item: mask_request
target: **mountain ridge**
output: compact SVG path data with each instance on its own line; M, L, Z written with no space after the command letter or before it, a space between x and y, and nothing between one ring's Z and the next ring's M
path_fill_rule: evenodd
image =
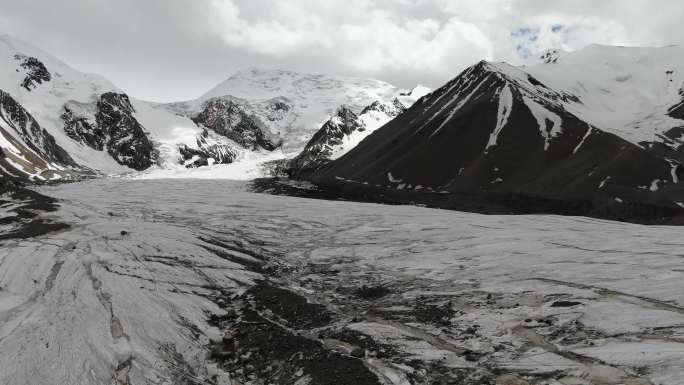
M541 74L548 80L551 72L482 61L465 70L445 85L418 101L415 105L368 137L348 153L317 170L305 172L302 177L327 188L348 190L354 185L365 191L412 190L490 195L511 194L521 196L592 202L599 205L645 204L666 207L675 211L682 207L681 162L646 143L626 139L619 135L625 132L594 123L585 116L587 94L578 94L571 89L551 86L536 75ZM664 126L663 131L684 126L673 117L673 126ZM563 59L543 65L563 68ZM666 105L682 98L668 99ZM625 83L620 79L613 79L618 83Z

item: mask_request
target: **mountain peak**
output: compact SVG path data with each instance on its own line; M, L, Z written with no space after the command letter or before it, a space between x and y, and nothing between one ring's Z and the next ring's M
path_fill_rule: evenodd
M392 85L379 80L305 73L281 69L270 69L248 68L237 72L200 97L200 100L229 95L246 99L268 99L281 96L294 97L308 93L323 93L328 94L338 92L346 92L354 88L366 90L370 89L385 90L397 90Z

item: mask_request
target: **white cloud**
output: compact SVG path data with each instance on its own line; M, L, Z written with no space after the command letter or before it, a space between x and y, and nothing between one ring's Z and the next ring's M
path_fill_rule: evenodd
M210 3L216 10L212 24L228 46L249 50L276 57L307 54L315 50L318 55L327 57L351 71L369 74L380 74L386 71L401 71L450 72L484 58L492 59L495 51L492 41L476 23L466 21L457 15L447 19L427 18L415 18L401 13L378 7L376 2L360 0L342 1L328 0L324 9L320 8L321 1L303 0L288 1L286 6L281 2L269 11L271 19L258 18L249 21L241 15L239 7L231 0L214 0ZM403 6L415 7L420 4L405 0Z
M684 13L684 3L679 0L581 0L565 1L531 0L190 0L62 0L56 3L37 0L0 0L0 28L37 45L85 71L101 73L134 95L159 100L181 99L196 96L239 69L246 67L282 68L301 71L377 77L405 87L421 82L436 88L468 66L482 59L522 63L525 55L534 55L548 48L575 50L592 43L624 45L660 45L684 43L684 30L679 25Z

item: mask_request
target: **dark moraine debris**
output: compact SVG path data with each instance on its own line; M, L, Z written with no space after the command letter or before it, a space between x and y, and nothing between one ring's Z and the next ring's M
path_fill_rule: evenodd
M570 307L582 305L583 303L575 301L558 300L551 304L551 307Z
M248 290L245 295L253 297L255 302L261 306L269 310L283 320L289 325L298 329L319 327L324 326L332 320L332 316L325 306L320 304L311 303L305 298L291 291L275 287L266 283L262 283Z
M380 385L377 376L368 369L360 359L329 351L318 341L296 334L271 322L252 309L244 309L241 319L232 329L231 338L214 345L209 357L219 363L221 367L229 372L230 376L241 383L258 383L282 385L289 385L297 383L324 385Z
M40 217L39 212L52 212L57 210L56 200L20 186L5 179L0 179L0 206L15 206L12 208L3 212L0 221L0 241L12 239L27 239L43 235L52 232L68 229L69 225L62 223L56 222Z
M425 298L419 298L416 306L414 309L414 314L417 320L424 323L443 326L447 326L451 324L451 320L456 314L450 301L442 304L436 304L426 303Z
M382 298L389 294L390 290L386 286L380 285L376 285L372 286L362 285L355 293L358 297L369 300L373 300Z

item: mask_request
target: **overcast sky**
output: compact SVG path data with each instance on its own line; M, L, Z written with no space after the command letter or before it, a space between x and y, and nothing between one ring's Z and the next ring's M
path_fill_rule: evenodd
M592 43L643 46L678 44L684 42L684 0L305 0L0 0L0 33L7 33L48 51L81 71L102 74L134 97L160 101L193 99L238 70L246 68L280 68L306 72L372 77L410 88L418 82L435 88L480 59L508 61L517 64L547 48L578 49Z

